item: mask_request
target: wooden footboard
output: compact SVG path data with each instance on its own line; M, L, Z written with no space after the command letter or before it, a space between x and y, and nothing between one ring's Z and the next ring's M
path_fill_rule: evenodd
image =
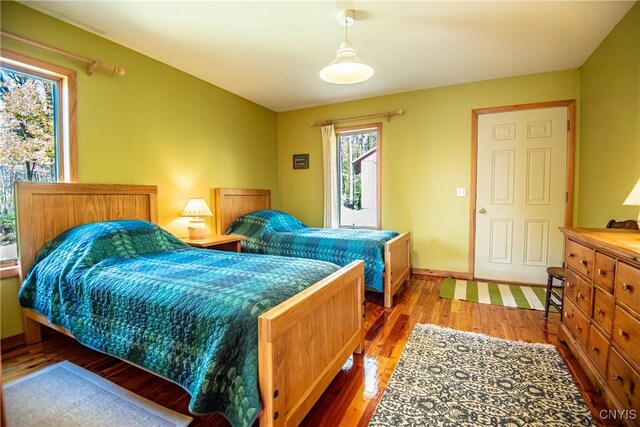
M260 426L295 426L299 424L353 352L361 352L364 347L363 313L364 307L364 262L356 261L260 316L259 321L259 378L263 411L260 418Z
M384 307L390 307L393 305L393 297L405 281L409 279L410 275L410 232L401 234L385 243L385 255L384 290Z

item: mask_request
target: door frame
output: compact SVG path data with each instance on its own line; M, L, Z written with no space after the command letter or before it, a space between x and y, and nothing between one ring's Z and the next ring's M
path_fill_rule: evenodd
M575 115L576 105L575 99L534 103L472 109L472 126L470 188L469 241L468 270L469 279L475 279L475 252L476 218L477 176L478 134L478 119L480 115L527 110L561 107L566 107L568 124L567 139L566 168L565 201L564 226L569 227L573 225L574 196L574 189L575 143L576 121Z

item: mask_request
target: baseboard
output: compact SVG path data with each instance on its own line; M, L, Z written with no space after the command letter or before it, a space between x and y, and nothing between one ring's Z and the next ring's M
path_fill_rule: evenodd
M470 274L466 272L456 272L440 270L425 269L415 268L411 268L411 275L426 276L430 276L452 278L460 279L465 280L471 280Z
M4 352L23 345L25 344L25 338L23 333L20 334L4 338L0 340L0 349Z

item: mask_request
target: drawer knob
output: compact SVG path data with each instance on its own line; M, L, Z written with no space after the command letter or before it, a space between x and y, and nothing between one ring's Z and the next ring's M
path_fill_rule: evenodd
M625 291L631 292L633 290L633 286L632 285L627 283L623 283L622 285L622 289Z
M569 252L568 254L567 252L567 257L570 258L571 258L575 255L573 253Z
M585 260L580 260L580 264L585 266L587 265L587 261Z
M598 307L596 307L595 310L597 314L602 314L604 313L602 309Z
M622 329L621 330L620 328L618 333L620 337L624 337L628 336L628 333Z
M576 325L575 330L578 332L580 332L582 328L581 329L580 325Z
M578 291L576 295L576 300L578 300L582 298L582 295L580 291Z
M604 272L602 269L597 269L597 275L602 276L606 275L605 274L605 270Z
M623 378L616 373L613 373L612 377L614 381L618 381L622 382Z
M600 349L596 346L593 346L592 348L592 352L599 353Z
M569 288L573 285L569 282L567 280L565 283L565 287L568 288Z

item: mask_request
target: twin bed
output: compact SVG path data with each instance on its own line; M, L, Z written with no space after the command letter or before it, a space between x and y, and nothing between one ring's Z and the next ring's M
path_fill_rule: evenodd
M20 295L24 316L25 337L28 343L40 341L40 323L62 332L97 350L112 354L179 384L191 394L190 410L195 413L221 412L236 425L250 425L258 416L262 425L298 425L352 353L363 351L364 265L360 260L341 267L326 262L259 255L224 253L187 247L170 234L157 227L157 191L155 186L17 183L18 226L21 270L27 276ZM216 347L226 342L231 344L219 353ZM273 286L282 288L277 295L271 290ZM384 272L387 277L393 271L392 266ZM242 340L235 345L234 337Z
M299 257L328 261L341 265L347 265L350 261L361 259L365 261L365 285L368 289L384 293L384 307L392 307L393 297L410 276L410 233L401 233L355 229L324 229L307 227L288 214L271 210L271 194L269 190L225 188L214 188L216 224L218 233L237 234L245 237L242 243L243 252Z

